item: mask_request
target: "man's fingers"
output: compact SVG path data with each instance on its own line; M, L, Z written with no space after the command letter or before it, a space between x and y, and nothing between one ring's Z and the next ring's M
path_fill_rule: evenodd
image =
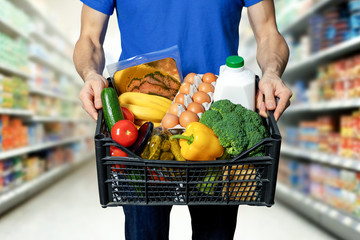
M265 107L269 110L274 110L276 108L276 104L274 96L274 88L271 83L266 83L262 85L261 91L264 93L265 97Z
M94 100L95 108L98 109L102 108L101 95L102 90L108 85L106 80L104 81L96 81L92 82L92 86L94 93Z
M275 111L274 113L274 117L276 121L277 121L288 106L290 106L290 100L289 102L290 94L286 93L285 93L281 95L283 96L279 96L279 100Z
M80 91L79 98L82 103L82 108L95 120L97 120L98 114L96 109L95 108L91 98L92 98L90 94L89 93L81 92Z
M260 110L261 104L262 104L264 100L263 101L264 96L263 98L263 94L260 89L258 92L257 90L256 103L256 108Z
M260 105L259 111L259 115L260 115L265 118L269 117L268 116L267 111L265 104L265 102L262 102Z

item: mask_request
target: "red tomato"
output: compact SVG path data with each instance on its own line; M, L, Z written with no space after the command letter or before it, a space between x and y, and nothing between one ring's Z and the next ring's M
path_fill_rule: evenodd
M112 127L111 134L112 139L116 142L125 147L128 147L132 145L136 140L138 136L138 131L135 125L135 124L128 120L120 120Z
M120 149L114 146L110 146L110 154L111 156L124 157L128 157L128 154L123 151ZM126 168L125 165L121 164L122 165L116 164L115 165L111 165L112 167L112 171L114 172L118 172L123 173L125 172L119 169L124 169Z
M133 122L134 122L134 116L130 110L125 107L121 107L122 112L125 119L130 121Z
M114 146L110 146L110 155L112 156L125 157L129 157L127 156L129 155L120 149Z

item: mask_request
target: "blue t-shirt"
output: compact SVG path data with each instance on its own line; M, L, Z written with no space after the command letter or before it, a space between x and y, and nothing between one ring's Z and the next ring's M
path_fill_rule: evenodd
M143 0L80 0L85 4L90 7L105 14L111 15L116 7L118 23L120 29L122 50L120 60L129 58L137 55L165 49L174 45L178 45L180 52L182 70L183 76L191 72L200 73L211 72L217 74L221 65L225 64L226 58L231 55L237 55L239 40L239 25L243 6L248 7L261 1L262 0Z

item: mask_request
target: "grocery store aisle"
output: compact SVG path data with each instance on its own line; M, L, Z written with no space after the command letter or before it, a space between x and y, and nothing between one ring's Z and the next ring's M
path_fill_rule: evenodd
M100 239L124 239L124 220L121 208L112 208L102 209L99 204L98 199L95 165L92 159L86 163L72 174L52 186L12 211L0 217L0 235L2 240L18 240L22 239L33 240L45 240L49 239L56 240L75 239L79 240ZM240 206L237 229L235 239L253 240L262 239L291 240L304 239L330 240L335 238L320 230L311 223L300 217L279 203L270 208ZM189 214L186 206L175 206L172 211L171 219L170 240L191 239L191 227Z

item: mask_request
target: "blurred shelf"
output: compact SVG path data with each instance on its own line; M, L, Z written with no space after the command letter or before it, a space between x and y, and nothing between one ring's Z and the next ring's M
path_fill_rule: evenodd
M41 143L30 146L23 147L6 151L1 151L0 154L0 160L9 158L24 154L25 154L38 151L57 146L71 143L81 141L91 136L86 136L84 137L76 137L68 138L63 140L55 141L50 141L45 143Z
M356 240L360 239L360 220L347 214L340 211L333 207L327 205L318 201L312 199L304 194L290 188L279 182L278 181L276 192L276 198L280 201L286 204L298 212L304 215L312 220L321 226L343 239L352 240Z
M60 99L66 101L72 102L75 103L80 103L80 101L78 99L74 98L70 98L66 96L46 90L38 88L32 88L31 90L30 88L30 93L35 94L44 95L42 96L47 96Z
M31 16L34 17L34 16L39 18L44 23L45 23L47 29L52 32L54 33L62 39L67 45L72 46L72 44L64 34L58 29L56 25L51 22L47 17L34 6L35 2L28 0L12 0L12 1L18 8L22 9Z
M54 51L61 56L67 60L72 63L72 61L71 56L69 56L62 50L56 46L52 43L50 41L47 37L43 35L38 32L32 32L30 36L32 40L41 42L44 45L49 49L51 49L51 51Z
M347 158L335 155L317 151L306 149L300 147L290 146L283 143L281 147L281 154L285 154L290 156L299 157L320 163L327 164L337 167L349 169L356 171L360 171L360 161L357 159Z
M29 121L40 122L71 122L75 123L84 122L94 122L89 119L75 118L68 117L54 116L40 116L34 115L33 117L29 119Z
M14 189L0 195L0 215L2 214L11 208L28 199L35 194L56 182L56 180L60 179L70 172L75 169L86 161L95 156L91 153L77 159L72 163L68 163L57 167L42 174L36 178L28 182L23 183Z
M70 77L74 77L71 74L60 68L54 63L37 55L32 54L32 55L29 56L29 59L47 67L51 68L53 70L61 74L69 76Z
M8 75L13 75L28 79L29 77L30 79L30 75L20 70L18 70L12 67L5 66L4 64L0 63L0 73L4 73Z
M307 72L312 69L314 70L318 66L323 63L327 62L341 56L354 51L360 49L360 36L344 42L314 54L307 58L298 62L290 64L286 69L284 75L293 75L298 74L301 72Z
M295 20L282 29L280 29L280 31L283 35L290 34L296 32L298 32L305 29L308 24L307 20L314 14L320 11L331 4L336 2L338 1L332 0L323 0L317 3L304 14L295 19Z
M25 116L32 116L33 114L33 112L29 110L19 109L4 108L0 108L0 114L8 115Z
M342 100L333 100L316 103L305 103L294 105L287 109L286 114L291 113L301 113L311 111L316 111L333 110L346 109L351 108L355 108L360 107L360 98L354 98L356 99Z
M0 16L0 26L1 32L11 37L17 38L15 37L21 37L26 40L29 40L29 37L21 31L19 30L15 27L8 23Z

